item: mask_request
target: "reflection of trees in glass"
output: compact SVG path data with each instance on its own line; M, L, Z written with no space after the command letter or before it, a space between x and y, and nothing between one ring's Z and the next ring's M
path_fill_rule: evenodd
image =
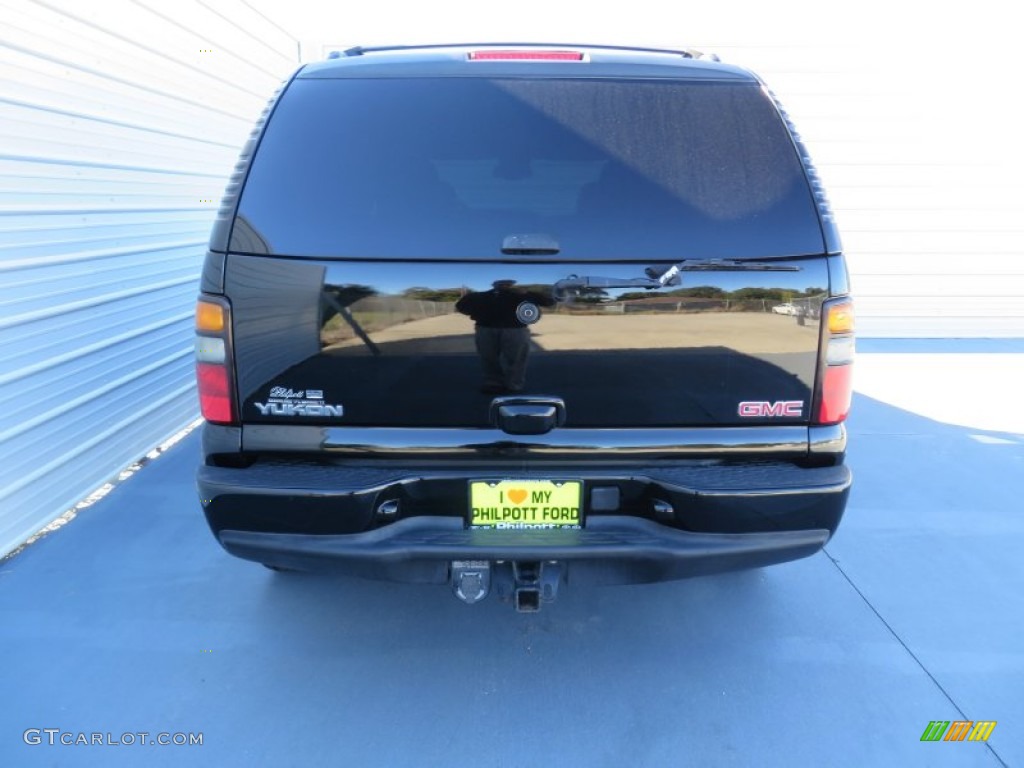
M403 291L402 296L407 299L422 301L447 302L455 302L463 295L467 292L467 289L460 287L437 289L433 289L425 287L412 287Z
M706 285L683 288L670 291L650 291L628 292L621 295L619 299L624 301L633 300L638 300L655 297L688 298L717 299L727 298L730 294L719 287Z
M669 295L668 293L660 291L640 291L638 292L627 292L622 294L617 298L621 301L639 301L652 298L665 297Z
M699 286L683 288L673 292L673 294L686 297L697 298L708 298L715 299L728 297L729 293L717 286L707 285L703 286Z
M463 286L436 289L420 286L414 286L403 291L401 297L405 299L420 301L449 302L454 303L472 290L478 290ZM542 283L534 284L522 284L516 283L516 290L546 294L551 294L551 285Z
M759 300L767 300L782 301L786 300L787 295L792 297L793 293L791 290L748 287L731 292L729 298L740 301Z

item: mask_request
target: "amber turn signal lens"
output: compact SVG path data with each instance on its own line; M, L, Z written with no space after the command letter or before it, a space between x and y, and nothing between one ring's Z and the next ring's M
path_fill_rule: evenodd
M196 331L219 333L223 331L225 326L224 317L224 308L218 304L200 300L196 304Z
M849 301L844 301L830 306L828 312L828 329L830 333L848 333L853 331L855 323L853 304Z

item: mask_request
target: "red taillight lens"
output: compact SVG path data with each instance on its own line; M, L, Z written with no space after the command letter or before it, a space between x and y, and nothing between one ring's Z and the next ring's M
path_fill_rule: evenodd
M581 52L568 51L534 50L494 50L490 51L473 51L468 54L468 59L472 61L490 60L521 61L582 61L585 55Z
M822 392L817 422L824 424L830 424L842 422L848 415L852 397L852 364L825 367Z
M824 352L823 368L815 422L819 424L836 424L845 420L850 408L852 397L852 364L855 350L853 305L850 299L842 299L825 304L822 312Z
M208 421L218 423L232 423L234 418L230 388L230 379L226 366L206 363L197 363L196 368L199 394L202 416Z

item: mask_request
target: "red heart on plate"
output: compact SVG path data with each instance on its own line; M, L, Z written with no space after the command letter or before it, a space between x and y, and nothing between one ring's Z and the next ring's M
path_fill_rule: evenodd
M515 504L520 504L527 498L527 491L523 489L510 489L508 492L508 498Z

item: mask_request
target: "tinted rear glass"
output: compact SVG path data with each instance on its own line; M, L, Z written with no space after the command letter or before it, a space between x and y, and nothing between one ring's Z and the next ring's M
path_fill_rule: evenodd
M543 243L554 241L565 259L638 259L704 257L766 257L821 253L822 241L815 208L793 144L772 103L757 84L604 80L488 79L448 78L297 80L290 85L269 122L246 183L232 234L231 250L292 256L461 259L500 258L507 236L541 234Z

